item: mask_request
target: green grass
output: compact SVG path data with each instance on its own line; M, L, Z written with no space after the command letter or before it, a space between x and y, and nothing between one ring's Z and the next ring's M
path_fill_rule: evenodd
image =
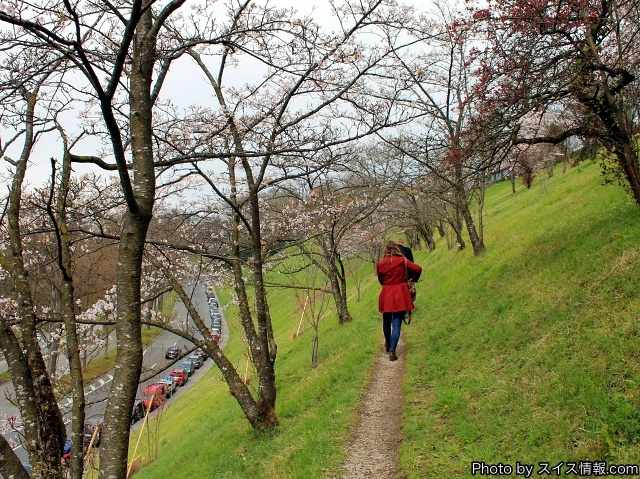
M535 464L587 459L619 464L640 462L640 314L638 261L640 257L640 211L619 188L600 186L598 166L584 163L562 175L559 168L543 190L537 181L529 191L520 186L514 195L507 181L488 189L485 210L485 255L474 257L470 246L462 252L448 251L442 238L434 252L416 251L416 261L424 267L412 324L404 329L408 350L405 392L404 438L400 446L399 478L469 477L471 461ZM350 309L355 320L340 326L332 314L321 323L319 367L310 367L311 330L291 341L300 317L289 291L273 290L269 298L278 349L277 372L279 428L270 435L254 434L215 367L168 410L161 424L159 457L135 476L142 479L166 477L169 470L173 478L324 478L340 476L350 431L381 340L377 298L379 287L373 274L363 284L361 302L355 302L356 292L352 286ZM241 329L229 307L231 339L226 352L242 375L246 364L241 339Z
M343 443L356 416L356 411L376 349L380 347L377 313L370 309L377 291L369 287L369 298L353 305L352 312L357 319L341 327L334 316L325 318L321 324L319 366L311 369L311 330L305 332L292 341L291 336L297 329L300 313L287 291L277 290L270 293L271 312L278 345L277 375L279 428L270 435L257 435L251 429L215 367L180 400L172 404L163 418L159 458L135 476L140 477L159 477L170 467L174 478L280 478L321 478L340 467L344 458ZM246 363L243 350L239 343L240 325L234 320L233 307L226 311L233 339L225 352L243 375ZM226 304L227 296L220 291L221 304ZM148 455L143 447L138 453ZM176 461L182 465L175 468Z
M439 248L434 254L419 257L427 271L419 286L423 294L414 333L408 335L409 363L406 385L405 439L399 460L405 477L468 477L471 461L483 461L489 464L524 462L531 463L603 459L616 464L640 462L640 321L638 261L640 257L640 210L617 188L600 186L598 167L587 163L563 176L557 172L549 181L546 195L535 187L512 194L508 183L499 184L488 191L485 223L487 254L475 259L470 251L455 253Z

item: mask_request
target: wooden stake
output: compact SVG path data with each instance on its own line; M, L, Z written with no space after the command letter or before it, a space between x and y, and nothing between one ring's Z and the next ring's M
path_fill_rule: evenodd
M246 386L248 379L248 372L249 360L249 356L247 353L247 357L245 371L243 381L243 382Z
M304 304L303 309L299 323L298 327L296 332L291 335L291 340L294 340L299 334L302 322L306 308L309 298L308 294Z
M143 422L140 429L140 433L133 451L132 457L135 457L136 452L140 442L142 434L147 423L147 418L148 418L153 401L153 396L149 401ZM131 470L133 464L133 460L132 462L128 464L127 472L126 477L129 479Z

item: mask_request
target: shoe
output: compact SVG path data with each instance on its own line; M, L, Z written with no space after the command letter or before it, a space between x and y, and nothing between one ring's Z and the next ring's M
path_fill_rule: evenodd
M389 344L385 339L385 351L388 352L389 352Z
M390 350L389 353L389 357L390 361L396 361L398 358L395 352L395 350Z

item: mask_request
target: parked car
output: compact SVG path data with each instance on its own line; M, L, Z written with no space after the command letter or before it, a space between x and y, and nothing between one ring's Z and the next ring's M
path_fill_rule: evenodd
M193 362L196 369L198 369L202 366L203 362L203 361L200 355L196 354L191 354L188 358L189 361Z
M179 368L181 368L187 371L188 375L188 376L192 376L196 369L194 364L193 362L189 360L185 360L179 364Z
M199 354L202 358L203 362L207 360L208 358L208 354L202 348L198 348L195 352L195 354Z
M184 386L184 385L188 380L188 372L181 368L176 368L171 372L170 376L174 382L180 386Z
M131 424L133 424L144 417L146 413L146 409L144 404L142 400L137 399L134 403L134 405L132 411L131 420Z
M166 397L167 399L171 397L177 388L177 384L170 375L167 378L157 380L159 381L157 382L163 384L167 387L168 391Z
M220 329L216 329L212 328L211 331L211 335L214 342L218 343L220 338Z
M92 447L99 447L101 443L101 434L104 418L102 415L93 415L86 419L84 424L83 437L83 447L88 449L93 437Z
M155 410L155 409L164 405L166 398L168 390L165 384L159 383L153 383L146 388L142 390L141 398L145 408L149 408L150 405L150 410Z
M182 353L181 349L177 347L171 347L169 348L168 348L165 354L165 359L176 359L180 357Z

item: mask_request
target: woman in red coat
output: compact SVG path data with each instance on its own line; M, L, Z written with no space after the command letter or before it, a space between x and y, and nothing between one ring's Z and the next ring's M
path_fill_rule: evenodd
M423 269L418 265L406 259L402 254L397 244L389 240L385 245L383 252L383 258L377 262L376 268L379 281L382 287L379 297L379 310L383 315L383 331L385 339L385 347L391 361L397 360L396 349L399 339L403 320L407 312L414 310L414 305L407 284L407 280L417 281Z

